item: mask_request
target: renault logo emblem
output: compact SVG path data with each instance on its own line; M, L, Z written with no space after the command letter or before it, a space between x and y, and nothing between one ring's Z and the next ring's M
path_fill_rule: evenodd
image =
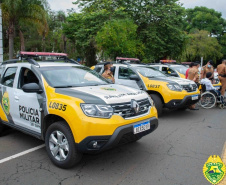
M131 107L137 115L138 111L139 112L140 107L138 103L136 102L138 101L132 100L131 101Z

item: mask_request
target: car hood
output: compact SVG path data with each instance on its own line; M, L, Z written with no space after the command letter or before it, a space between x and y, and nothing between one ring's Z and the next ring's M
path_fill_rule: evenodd
M150 80L154 80L161 81L169 83L178 83L180 85L185 85L194 84L196 83L192 81L187 79L184 79L176 77L156 77L154 78L149 78Z
M83 87L63 88L58 88L56 89L56 93L58 93L74 97L81 99L86 103L97 104L111 104L129 102L131 101L131 99L139 100L143 99L148 98L147 93L141 90L139 90L132 88L120 85L114 84L110 85L91 86Z

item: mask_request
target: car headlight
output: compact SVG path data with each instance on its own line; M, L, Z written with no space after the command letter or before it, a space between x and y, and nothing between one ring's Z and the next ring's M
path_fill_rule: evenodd
M81 107L83 111L85 114L86 115L90 117L109 118L113 115L113 108L109 105L102 105L86 104L81 104Z
M175 91L181 91L184 89L178 84L169 84L167 85L170 90Z

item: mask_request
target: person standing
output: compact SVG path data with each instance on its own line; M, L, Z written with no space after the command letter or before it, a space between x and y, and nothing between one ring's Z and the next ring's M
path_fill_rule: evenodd
M192 61L189 65L189 67L186 71L185 78L188 79L188 74L189 70L193 67L194 63Z
M222 64L219 64L217 67L218 77L220 81L222 86L221 91L221 95L224 96L226 88L226 59L223 59L222 62Z
M213 68L214 62L211 60L209 60L206 65L202 67L201 72L201 79L202 79L206 78L206 74L209 72L213 73L212 74L211 78L210 76L211 81L214 77L214 66Z
M198 86L199 88L199 71L198 69L199 65L198 63L194 63L192 67L189 69L188 73L188 77L187 79L194 81ZM190 106L189 109L192 110L200 110L194 106L196 105L194 104Z
M111 68L112 68L112 64L109 62L108 62L104 64L104 71L102 75L102 76L113 83L115 83L115 81Z

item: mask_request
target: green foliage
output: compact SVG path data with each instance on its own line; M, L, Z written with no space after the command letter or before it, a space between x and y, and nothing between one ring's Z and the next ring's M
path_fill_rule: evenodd
M194 29L205 30L211 33L211 35L215 35L220 36L223 32L225 28L226 24L226 21L222 18L222 14L221 13L216 11L213 9L209 9L205 7L196 7L193 9L187 9L186 11L185 26L186 31L190 32L191 31Z
M221 53L222 52L224 58L226 58L226 33L224 33L220 38L219 44L220 43L222 47Z
M48 32L48 27L46 17L46 12L45 8L47 8L47 4L46 0L3 0L3 3L1 4L3 15L3 19L4 27L7 31L9 40L9 57L12 58L14 53L14 44L13 42L17 32L21 33L20 34L20 38L21 44L24 49L24 37L23 32L30 28L31 27L35 27L36 29L36 33L39 33L39 35L45 34L45 36Z
M136 57L137 55L141 55L143 47L142 48L142 43L138 40L137 39L137 35L136 31L138 26L134 24L132 20L126 19L114 19L105 23L105 24L100 30L97 34L96 39L97 45L100 51L101 51L106 55L113 59L114 59L118 56L122 56L127 57L125 56Z
M211 59L216 62L216 60L220 59L223 56L221 52L221 46L218 42L217 38L211 37L210 38L210 33L204 30L198 31L200 30L195 30L193 33L189 34L189 40L185 50L183 54L183 61L200 61L200 57L204 57L204 60L208 60Z
M114 60L116 56L132 57L136 57L146 62L159 61L159 59L181 59L188 61L200 60L201 55L206 59L210 59L218 60L222 55L226 58L226 36L225 32L226 22L222 17L221 13L205 7L197 7L185 10L178 2L178 0L156 0L152 1L148 0L75 0L75 4L79 5L82 13L75 13L72 9L67 16L63 11L56 12L51 11L48 6L47 0L3 0L2 6L3 14L3 26L4 38L4 58L11 55L11 52L7 53L8 49L12 51L14 46L16 52L25 46L27 51L42 51L65 52L75 59L78 57L85 61L88 66L96 64L96 56L101 56L101 58ZM10 39L14 41L11 45L7 43ZM202 31L198 30L205 30L208 32Z
M78 4L83 11L89 13L97 12L105 10L113 14L119 9L125 13L127 19L132 19L137 26L137 30L136 31L138 36L137 40L141 41L139 54L140 59L153 60L157 60L168 57L171 58L176 56L182 52L184 44L186 38L186 34L182 30L183 26L182 22L185 10L178 3L177 5L177 0L157 0L153 1L147 0L77 0L74 4ZM99 42L99 47L106 48L106 46L100 46L102 42ZM137 51L132 55L137 55L139 51ZM144 55L141 55L143 51L144 51ZM132 42L133 38L129 41Z
M152 61L158 61L163 58L169 58L173 59L177 57L183 50L186 39L186 35L183 30L183 24L182 18L184 14L184 9L175 2L177 1L162 1L154 1L153 4L149 5L150 11L147 11L146 16L147 14L146 20L140 14L140 16L144 22L140 25L138 29L140 37L144 44L146 49L145 54L146 58Z
M97 50L96 41L95 39L98 31L103 27L105 22L110 19L118 16L120 17L124 17L123 13L119 10L112 14L109 12L105 10L100 10L102 11L87 13L84 12L80 13L73 13L68 16L66 25L65 23L64 26L64 32L69 39L75 44L76 50L78 54L81 58L86 59L88 67L96 64L96 54Z

